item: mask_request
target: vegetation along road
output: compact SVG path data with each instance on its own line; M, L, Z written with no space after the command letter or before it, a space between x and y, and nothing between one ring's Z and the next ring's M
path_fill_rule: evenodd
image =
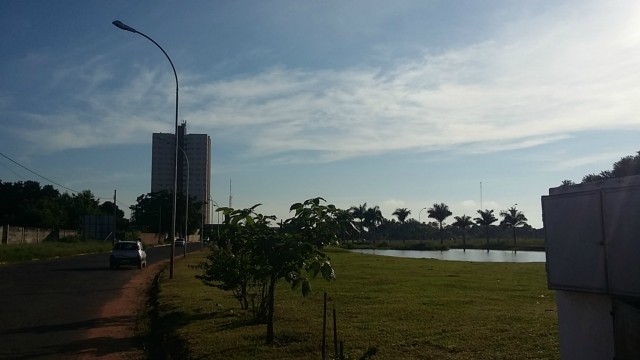
M135 321L130 316L113 316L105 318L100 316L100 309L110 300L118 297L127 283L140 271L148 271L134 268L124 268L117 270L109 270L109 253L96 254L14 264L0 265L0 358L5 359L79 359L91 352L104 355L111 349L126 348L128 344L118 344L106 337L87 339L86 333L98 327L117 326L123 323ZM147 248L148 266L169 259L170 247ZM181 254L181 249L177 249L177 257ZM189 244L194 248L200 245ZM121 340L130 342L129 338Z

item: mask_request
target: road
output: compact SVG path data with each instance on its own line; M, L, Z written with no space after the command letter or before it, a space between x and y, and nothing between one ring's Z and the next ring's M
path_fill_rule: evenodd
M99 315L100 310L109 300L118 297L123 286L129 282L140 270L133 268L123 268L116 270L109 270L109 254L105 253L0 266L0 359L69 359L78 358L89 349L98 349L102 346L113 348L119 346L108 339L97 339L86 340L83 335L94 327L115 325L132 319L121 316L102 318ZM148 265L169 259L170 247L147 248ZM199 247L199 243L190 243L188 250L192 251ZM176 256L182 256L182 249L176 248Z

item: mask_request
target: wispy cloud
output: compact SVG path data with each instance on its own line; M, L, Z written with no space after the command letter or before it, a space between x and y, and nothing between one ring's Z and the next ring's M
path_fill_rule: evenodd
M279 162L322 162L394 151L422 152L447 148L470 152L492 152L531 147L564 139L572 133L586 130L620 128L640 128L638 99L640 84L631 74L639 74L640 34L637 25L637 6L632 9L608 7L604 11L593 4L576 10L561 6L557 11L505 25L503 36L467 46L437 52L425 51L423 56L380 68L359 64L349 68L332 70L290 69L280 64L270 70L222 81L201 80L195 73L185 73L181 97L181 116L197 127L244 144L245 156L258 157L268 156ZM56 81L75 81L81 87L76 97L52 113L23 113L24 118L39 125L35 130L25 127L25 138L51 150L145 140L152 131L172 131L172 78L160 70L140 68L134 80L113 90L103 86L115 77L114 70L95 58L93 72L60 71ZM46 133L47 142L40 141Z

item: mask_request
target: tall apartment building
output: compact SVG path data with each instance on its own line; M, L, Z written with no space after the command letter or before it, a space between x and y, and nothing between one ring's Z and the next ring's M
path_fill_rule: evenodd
M210 190L211 176L211 138L206 134L187 134L185 120L178 128L178 193L184 194L188 189L188 196L204 204L205 223L210 223L210 207L206 205L208 200L211 196ZM173 193L173 182L175 147L174 134L169 133L153 133L152 144L152 159L151 192L166 190Z

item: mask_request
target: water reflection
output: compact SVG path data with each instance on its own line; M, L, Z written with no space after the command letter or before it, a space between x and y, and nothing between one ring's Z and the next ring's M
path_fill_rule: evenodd
M368 249L353 249L352 252L367 254L389 256L409 258L425 258L454 261L487 262L546 262L546 257L545 252L533 251L519 251L493 250L489 251L478 249L452 249L445 251L396 250Z

